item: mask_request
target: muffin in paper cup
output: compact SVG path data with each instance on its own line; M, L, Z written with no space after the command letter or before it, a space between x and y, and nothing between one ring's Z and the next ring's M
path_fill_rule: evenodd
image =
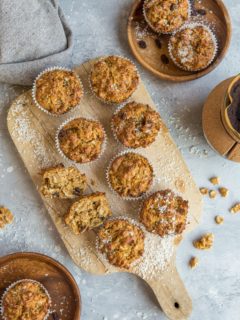
M106 172L106 179L111 190L115 194L124 200L140 200L146 197L150 191L154 184L154 171L152 165L146 157L137 152L133 151L125 151L120 153L115 157L111 160ZM138 175L138 179L136 178L137 170L139 171Z
M57 150L62 157L69 162L76 164L90 164L97 160L101 157L105 150L107 141L107 136L104 128L101 123L97 120L83 117L72 117L61 124L56 133L55 142ZM91 138L92 145L87 141ZM80 131L76 133L76 127Z
M38 75L33 84L32 93L32 97L35 104L39 109L48 114L54 116L60 116L65 114L75 109L80 103L83 97L84 93L84 89L81 81L78 75L72 70L67 68L54 66L43 71Z
M13 283L6 289L1 298L0 305L0 313L3 319L4 320L8 320L10 319L8 315L7 314L7 310L9 310L5 308L5 299L10 299L10 297L8 297L13 289L16 289L17 286L21 286L21 284L29 285L30 284L36 284L36 288L41 288L41 292L38 294L41 296L35 297L39 303L40 298L45 299L43 298L47 299L45 308L42 312L42 315L38 315L36 318L36 314L34 319L39 320L46 320L48 319L51 312L50 308L51 308L52 303L51 298L46 288L39 282L35 280L29 279L23 279ZM14 309L16 309L16 305L17 301L13 301ZM14 295L15 296L11 298L13 299L17 296L17 292L15 290ZM28 306L29 304L29 298L28 300ZM36 306L33 307L36 308ZM9 302L8 305L9 307Z
M143 6L143 13L145 20L151 29L155 32L159 34L171 34L179 30L182 26L188 22L191 16L192 12L191 4L189 0L145 0ZM152 21L147 11L148 8L152 16ZM161 19L162 23L160 23L159 14L161 14ZM156 21L156 16L159 18Z
M212 31L208 25L201 23L195 22L197 23L191 23L184 26L178 31L171 36L168 45L168 51L171 59L176 66L181 69L186 71L195 72L200 71L205 69L212 63L216 56L218 49L218 43L215 35ZM203 50L203 53L198 52L194 52L195 50L193 46L189 42L191 36L192 38L193 45L197 46L198 50ZM192 33L194 30L196 38L198 36L198 41L196 41L197 38L193 39ZM199 33L197 36L197 30ZM181 49L179 44L179 43L181 44Z
M91 91L95 97L105 104L113 105L118 105L128 100L133 94L137 89L140 82L140 76L136 66L130 59L116 55L101 57L96 61L92 67L89 77L89 84ZM111 76L108 76L110 72Z

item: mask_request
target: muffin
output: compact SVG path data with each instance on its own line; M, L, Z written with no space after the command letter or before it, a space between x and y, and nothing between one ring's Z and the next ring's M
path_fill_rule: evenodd
M107 200L105 193L98 192L90 195L83 196L71 206L68 212L65 217L65 222L72 230L77 235L85 231L90 230L99 226L103 223L105 219L112 215L112 213Z
M78 76L73 71L65 69L59 68L53 68L45 71L39 75L35 81L33 89L33 97L38 107L47 112L54 115L61 115L66 113L75 107L79 104L83 95L83 89L82 84Z
M99 60L99 61L95 63L92 69L90 77L90 82L91 88L96 97L97 97L104 102L108 103L117 104L121 103L128 99L134 92L136 90L140 80L139 77L138 72L134 64L127 59L117 56L109 56Z
M87 163L95 160L99 157L102 152L105 138L105 133L103 128L100 122L93 120L82 118L77 118L69 121L63 124L58 133L57 138L57 146L60 152L62 152L64 156L76 163Z
M12 223L12 222L14 218L14 217L10 210L4 207L0 207L0 229L2 229L8 224Z
M141 228L133 223L123 218L118 219L106 221L103 226L98 232L97 245L98 249L104 256L108 260L110 264L122 268L129 269L131 265L143 255L144 251L144 234Z
M150 232L155 233L163 237L169 235L177 234L181 234L184 230L186 226L188 210L188 201L183 200L180 196L176 196L172 191L168 190L163 190L155 193L146 199L143 204L142 208L140 212L140 221L146 228Z
M189 0L145 0L143 7L145 19L149 26L156 32L165 34L174 32L184 25L184 24L190 17L190 10L191 12Z
M153 180L153 171L152 167L147 159L139 154L129 152L120 155L115 158L110 165L107 175L110 186L115 192L122 197L127 198L138 198L144 195L148 191L152 184Z
M146 147L155 141L157 135L161 127L161 122L160 115L155 111L148 105L135 102L130 102L122 108L113 116L112 121L112 128L114 133L117 138L125 147L132 148Z
M216 55L217 47L216 39L214 35L210 29L204 25L200 24L191 24L183 28L172 36L169 41L169 53L174 63L181 69L192 72L202 70L211 64Z
M82 173L74 167L69 167L65 168L62 164L58 165L58 166L50 168L44 170L42 178L42 184L40 190L41 194L45 197L50 198L71 199L80 196L84 192L87 187L87 182L86 175Z
M51 304L50 298L45 288L38 282L31 280L20 280L9 287L3 296L2 301L2 307L1 305L3 319L8 320L14 320L18 319L25 320L46 320L49 314L49 311Z

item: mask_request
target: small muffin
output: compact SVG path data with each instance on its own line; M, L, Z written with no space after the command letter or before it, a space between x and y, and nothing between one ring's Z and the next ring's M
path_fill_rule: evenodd
M146 21L153 30L158 33L171 33L179 29L189 19L190 15L190 5L189 0L145 0L144 5L144 13Z
M180 68L187 71L197 71L205 69L213 60L216 54L217 49L217 45L215 37L212 32L209 28L203 25L197 24L193 24L185 27L181 30L176 33L170 38L169 45L169 53L174 63Z
M60 149L67 158L77 163L85 163L90 162L97 159L101 154L105 137L105 133L103 128L100 122L92 120L81 118L76 118L66 123L60 130L58 134L58 141Z
M4 207L0 207L0 229L3 229L7 224L11 224L14 218L14 217L10 210Z
M129 197L136 198L140 197L149 190L153 181L153 171L152 167L146 158L140 155L135 153L130 152L119 156L113 160L108 170L108 179L111 187L115 191L122 197Z
M51 304L50 298L46 290L41 284L35 281L29 280L21 280L9 287L3 297L2 302L2 313L3 319L10 320L43 320L47 319L47 318Z
M125 147L132 148L146 147L155 141L155 139L161 127L161 122L160 115L155 111L148 105L134 102L130 102L121 109L113 116L112 121L112 128L115 134L118 139Z
M42 185L40 191L44 197L49 198L71 199L80 196L87 187L87 182L86 175L82 173L74 167L69 167L65 168L62 164L58 165L58 166L44 170L42 180Z
M176 196L172 191L168 190L163 190L155 193L145 200L142 208L140 214L140 222L143 223L146 228L149 232L155 233L163 237L168 235L177 234L181 234L184 230L186 226L188 210L188 201L183 200L180 196Z
M121 103L128 99L134 92L136 90L140 80L137 70L134 64L127 59L121 57L115 56L110 56L101 59L95 63L92 69L90 77L90 82L93 93L104 102L109 103L116 104Z
M141 228L125 219L117 219L115 220L110 220L105 222L103 226L98 233L98 244L97 242L98 249L108 260L112 265L122 268L129 269L132 263L134 262L142 256L144 252L144 234Z
M71 206L68 212L65 217L65 222L72 230L77 235L85 231L93 229L101 225L108 217L112 215L112 213L106 197L105 193L98 192L90 195L83 196Z
M34 97L37 103L41 108L50 113L56 115L61 115L66 113L75 107L79 104L83 95L83 88L80 80L76 74L73 71L61 69L54 69L42 73L36 80L34 87Z

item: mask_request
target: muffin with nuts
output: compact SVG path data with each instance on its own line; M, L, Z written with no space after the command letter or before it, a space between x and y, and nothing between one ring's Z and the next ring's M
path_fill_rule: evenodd
M149 232L155 233L163 237L169 235L174 235L181 234L184 230L186 226L187 221L188 207L188 201L183 200L182 197L176 195L170 190L163 190L155 193L149 197L145 200L141 209L139 219L140 217L140 222L144 225Z
M110 264L122 268L129 269L133 263L137 261L144 253L144 234L141 228L137 225L127 220L128 219L118 218L118 219L106 221L98 233L97 244L98 249L103 256L108 260Z
M122 108L113 116L112 121L112 128L114 133L117 138L125 147L132 148L146 147L154 142L159 131L161 127L161 121L159 113L152 109L149 105L135 102L130 102Z
M104 144L105 138L105 132L100 122L94 120L82 118L77 118L69 121L63 124L58 133L57 138L57 147L60 152L67 158L72 161L80 164L89 162L97 160L103 151Z
M91 88L96 97L97 97L104 102L114 104L118 104L123 102L129 98L133 94L137 88L140 80L137 69L133 63L127 59L117 56L108 56L97 61L94 65L91 72L90 79Z
M153 180L153 169L151 165L147 159L141 155L133 152L129 152L127 153L121 154L114 159L110 165L108 169L107 175L109 184L112 189L120 196L124 198L138 198L143 196L150 188L152 184Z
M79 200L73 203L68 212L65 216L65 222L71 229L77 235L85 231L93 229L101 225L106 219L112 215L112 213L108 202L105 193L98 192L96 193L84 196L81 196Z
M57 166L45 169L42 174L42 184L40 190L41 193L44 197L49 198L71 199L75 198L79 196L84 192L87 187L87 182L86 175L82 173L74 167L65 167L61 164Z

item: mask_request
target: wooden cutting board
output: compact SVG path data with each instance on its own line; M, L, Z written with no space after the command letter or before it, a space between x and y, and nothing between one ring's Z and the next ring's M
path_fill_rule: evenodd
M70 114L60 117L52 117L39 110L33 103L30 90L17 98L11 106L8 115L8 128L14 143L37 189L39 189L41 178L39 174L42 168L59 163L67 164L56 151L54 140L57 128L66 119L73 116L91 117L100 120L104 126L108 137L107 147L103 156L97 161L92 164L79 166L80 170L86 173L89 183L89 191L101 191L106 193L115 216L123 215L137 219L141 201L125 201L120 199L110 191L105 178L105 172L110 160L119 152L125 149L113 139L110 127L110 120L116 107L106 105L96 99L90 92L88 82L89 72L94 61L89 61L75 69L81 78L85 89L85 95L79 107ZM153 164L157 181L152 191L168 188L182 195L184 199L189 200L189 223L186 231L192 230L198 225L201 214L202 204L201 196L181 155L164 124L163 128L156 141L145 150L139 150L142 154L148 157ZM166 263L157 271L143 274L133 269L129 271L143 278L152 288L164 312L170 319L177 320L189 318L192 308L192 303L175 267L175 258L176 248L181 239L177 237L170 240L174 243ZM86 232L79 236L74 235L64 223L62 218L70 204L68 201L42 199L73 261L80 267L93 274L104 274L122 271L99 259L95 247L95 232ZM142 82L131 99L143 103L147 103L156 109L153 102ZM148 261L148 265L153 265L152 261Z

